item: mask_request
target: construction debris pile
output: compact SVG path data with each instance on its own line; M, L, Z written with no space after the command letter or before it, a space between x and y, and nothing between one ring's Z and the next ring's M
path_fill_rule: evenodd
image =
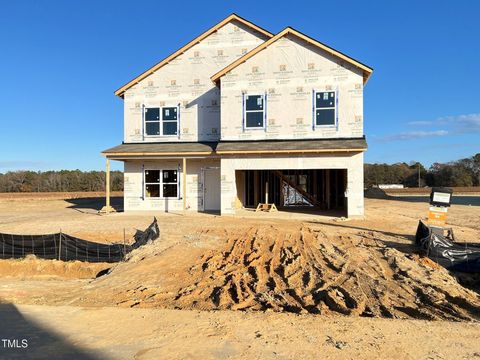
M419 220L416 236L416 242L421 248L425 255L437 263L452 271L458 271L468 273L480 273L480 244L462 243L455 242L452 230L447 231L443 228L431 227Z

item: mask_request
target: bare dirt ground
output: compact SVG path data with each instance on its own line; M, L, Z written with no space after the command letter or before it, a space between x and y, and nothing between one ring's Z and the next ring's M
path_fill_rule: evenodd
M295 315L290 313L222 311L209 312L203 311L156 309L128 309L105 307L50 306L28 305L8 305L0 308L0 316L4 327L0 328L0 333L30 339L28 348L6 351L4 353L16 354L18 359L34 358L51 359L245 359L461 359L478 359L480 352L478 342L479 328L477 323L407 320L309 315ZM42 349L31 357L34 349Z
M469 289L459 284L454 276L430 261L419 257L412 243L418 220L426 216L428 204L396 200L366 199L366 220L341 221L311 213L254 214L245 210L235 217L223 217L205 214L157 214L161 231L161 239L131 253L127 261L119 264L80 264L36 259L0 261L0 298L2 303L17 305L6 310L4 314L30 313L35 324L49 328L72 349L75 343L89 356L103 357L110 351L111 358L186 358L318 358L319 354L333 358L364 358L374 356L382 358L480 358L480 299L477 287ZM105 242L123 241L124 228L128 240L151 222L153 213L97 215L96 211L101 205L97 199L66 199L4 198L0 197L0 232L34 234L61 231L86 239ZM457 205L449 210L449 222L459 240L477 242L480 238L480 207ZM110 274L95 278L95 273L111 266ZM71 316L79 321L65 326L61 319ZM92 337L100 338L95 346L88 342ZM113 339L110 331L116 329Z

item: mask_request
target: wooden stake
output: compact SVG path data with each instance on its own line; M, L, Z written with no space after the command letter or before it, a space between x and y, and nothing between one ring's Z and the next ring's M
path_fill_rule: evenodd
M265 203L268 204L269 202L268 183L269 185L268 181L266 181L265 190Z

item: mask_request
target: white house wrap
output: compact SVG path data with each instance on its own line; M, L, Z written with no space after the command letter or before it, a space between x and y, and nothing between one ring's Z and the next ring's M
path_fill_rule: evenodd
M367 149L363 131L363 88L372 72L371 68L291 28L274 35L234 14L222 21L167 58L116 91L125 103L123 144L103 152L107 158L125 162L125 210L197 211L219 211L223 214L233 214L241 207L254 207L265 200L266 192L276 206L285 210L300 206L340 215L363 216L363 152Z

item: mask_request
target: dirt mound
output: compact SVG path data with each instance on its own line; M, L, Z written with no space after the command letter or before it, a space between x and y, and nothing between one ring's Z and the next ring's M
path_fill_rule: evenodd
M99 272L103 271L111 267L113 264L103 263L91 263L76 261L63 261L39 259L32 255L30 255L22 259L0 260L0 276L10 278L33 279L50 279L57 278L80 279L88 279L95 278Z
M364 196L368 198L377 199L387 199L391 198L391 196L387 194L384 190L377 187L371 187L364 191Z
M176 308L252 310L267 310L316 313L334 313L375 317L466 320L480 319L480 299L477 294L460 286L444 268L434 269L416 257L388 247L367 234L363 236L342 236L332 237L305 227L283 232L272 226L252 228L245 232L231 236L225 249L207 251L189 271L191 281L177 292L174 297L163 297L162 304Z

